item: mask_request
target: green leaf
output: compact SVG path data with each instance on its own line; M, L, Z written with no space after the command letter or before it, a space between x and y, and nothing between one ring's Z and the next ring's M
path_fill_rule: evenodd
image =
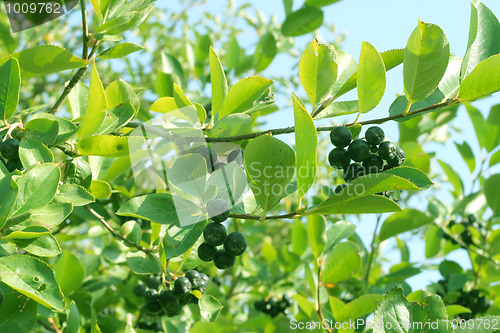
M40 118L38 119L34 118L29 121L25 126L26 133L24 137L28 139L31 138L38 140L44 144L49 146L54 145L57 137L59 133L59 124L55 121L48 119Z
M32 119L46 119L57 122L58 126L58 132L54 144L56 144L67 141L69 139L75 134L77 130L77 126L72 122L66 119L47 113L37 113L32 116L31 120Z
M335 3L341 1L339 0L306 0L306 5L321 7L327 6Z
M153 194L148 194L132 198L120 207L116 214L119 215L147 219L147 220L162 224L173 224L179 221L178 220L175 206L171 195L163 193L157 193Z
M465 103L465 106L474 128L479 145L482 149L486 147L486 143L488 139L488 134L486 130L486 123L484 118L482 114L479 110L468 103Z
M32 254L43 257L53 257L58 255L62 252L56 239L50 234L50 230L44 227L38 226L29 226L21 231L14 232L8 235L8 237L3 237L6 239L17 247L22 249Z
M314 7L308 7L306 6L294 12L287 16L283 24L281 29L284 36L298 36L306 34L313 31L317 29L321 26L323 22L324 14L322 10L318 8Z
M415 168L406 166L401 166L384 171L385 174L390 174L395 175L408 180L417 186L420 190L424 190L428 188L434 184L425 173Z
M21 51L7 56L0 59L0 65L6 62L10 59L16 59L18 60L22 78L24 79L36 76L45 76L49 74L71 69L75 69L87 66L87 62L84 60L75 56L69 51L61 47L53 45L41 45L25 49Z
M325 253L329 253L332 247L342 240L351 236L355 233L356 226L355 226L348 222L344 221L338 221L333 225L328 228L326 238L327 236L327 243Z
M382 295L372 294L364 294L348 303L343 307L335 317L338 322L345 322L350 320L348 319L353 319L360 318L366 316L375 311L377 306L383 297Z
M493 211L495 213L500 212L500 196L498 196L498 189L500 185L500 174L495 174L486 179L484 186L484 193L486 197L488 205Z
M379 104L385 92L386 81L384 61L376 49L370 44L364 41L362 45L357 76L357 86L358 96L359 112L363 113L371 110Z
M71 113L73 119L80 118L84 113L86 107L88 95L89 88L83 83L80 80L71 91L68 95L67 104Z
M83 187L79 185L73 184L60 184L58 190L58 192L54 198L55 202L65 202L70 203L74 206L82 206L86 205L95 201L94 196Z
M151 274L157 274L161 273L161 268L159 262L153 259L153 255L149 255L143 252L139 251L132 251L127 254L126 260L131 270L137 274L144 274L142 275Z
M314 214L357 214L380 213L400 211L401 209L397 203L385 197L376 195L367 195L369 196L358 197L346 200L331 200L337 197L331 197L311 210L305 212L305 215Z
M431 258L437 255L439 252L441 248L441 242L442 238L440 236L440 229L437 227L433 225L429 225L425 231L425 257L427 258Z
M500 150L498 150L492 155L491 155L489 163L489 166L492 167L492 166L497 164L500 163Z
M418 329L411 329L407 332L424 332L431 331L441 333L449 333L453 332L450 323L445 321L448 318L445 307L439 296L434 295L424 298L421 303L413 302L409 302L404 296L401 289L393 289L383 298L376 310L373 320L378 323L380 328L373 331L379 333L398 333L403 332L402 327L416 327L415 325L438 322L438 327L426 330Z
M19 190L15 207L15 213L19 215L34 209L42 208L51 202L57 191L58 185L60 178L60 170L57 164L51 163L46 163L34 167L17 179L16 183L17 183Z
M326 99L329 95L337 78L338 67L335 61L335 52L334 48L323 44L319 44L316 39L310 43L304 51L300 59L299 66L299 74L302 85L308 96L314 109Z
M199 77L203 75L206 63L209 58L209 52L212 42L209 35L205 34L206 35L198 35L198 40L196 45L194 54L195 58L195 74Z
M300 219L295 219L293 223L291 234L291 252L298 255L302 255L305 251L308 245L307 229L304 226Z
M14 113L17 107L19 100L19 95L21 83L20 82L20 72L18 60L14 58L8 61L1 66L0 67L0 119L5 120L9 119Z
M169 243L168 235L164 240L164 252L167 259L173 258L181 255L185 253L192 248L203 232L206 223L201 222L190 226L182 228L183 236L181 241L174 245L174 244Z
M463 159L466 163L468 167L470 172L473 173L475 169L476 161L473 152L471 148L465 140L462 144L461 144L455 142L456 147Z
M68 203L54 203L39 209L32 209L29 213L29 217L22 223L25 225L40 225L49 228L55 227L67 218L71 213L73 209L72 204Z
M359 255L359 248L355 243L349 242L343 242L335 245L332 250L327 256L322 276L322 282L325 284L331 284L348 279L354 272L361 268L361 259Z
M484 96L489 95L500 90L500 55L497 54L486 59L479 63L469 75L465 77L460 86L459 97L461 102L474 100Z
M334 96L333 100L338 97L337 95L341 90L349 79L354 76L354 80L352 82L355 88L356 82L356 76L355 74L358 68L358 65L352 56L343 51L339 49L340 50L336 50L335 60L337 64L337 78L331 92L332 96Z
M168 170L168 180L172 193L176 193L176 189L180 190L180 191L197 197L202 198L205 189L207 170L207 163L203 156L199 154L188 154L176 158Z
M208 133L208 137L229 137L239 135L247 134L251 132L252 125L254 120L247 114L230 114L221 119L216 122L214 126Z
M490 110L485 124L486 128L485 143L485 147L488 152L490 152L499 146L500 142L500 103L492 106Z
M326 240L326 220L324 216L320 215L310 215L307 219L307 233L310 247L315 257L319 258L323 252L325 248Z
M136 113L136 110L133 106L130 101L128 101L112 109L107 112L105 119L98 130L97 129L97 134L102 135L109 134L115 132L124 127L131 121Z
M454 189L452 193L456 199L457 198L459 197L463 194L464 188L463 182L460 176L455 170L452 166L441 160L438 160L438 162L445 173L449 182L450 182Z
M78 154L82 156L94 156L117 157L129 154L129 144L133 143L142 139L138 138L121 136L103 135L89 137L78 142L76 146Z
M406 45L404 56L404 66L403 70L405 95L410 103L418 102L432 93L437 87L447 68L450 53L448 40L445 34L439 26L432 24L419 21L418 25L412 33Z
M202 294L200 300L199 299L200 312L203 318L208 321L212 322L216 320L220 313L223 307L221 303L214 297L210 295L204 294Z
M272 33L269 31L264 34L260 38L255 51L253 59L253 67L257 73L258 72L262 71L268 67L276 56L278 50L277 47L277 42L275 38Z
M462 59L458 57L451 55L449 61L448 66L444 75L438 86L439 91L443 94L442 100L446 100L452 98L453 98L457 95L460 84L460 68L462 63Z
M212 91L212 105L213 115L220 111L223 104L225 98L228 93L228 86L226 77L221 63L217 55L211 46L210 49L210 72Z
M496 332L498 329L498 323L500 320L500 316L496 315L490 315L484 316L478 318L474 318L467 320L466 325L457 325L455 329L455 333L487 333Z
M47 307L60 311L64 310L65 305L61 291L54 277L54 273L46 263L36 258L25 255L13 255L0 258L0 277L2 282L39 303Z
M89 188L90 192L96 200L97 199L101 199L99 200L107 199L111 196L112 192L112 188L110 184L105 181L97 180L92 180L92 181Z
M107 108L109 109L118 107L124 104L130 103L136 111L139 109L140 103L139 99L136 93L132 87L126 82L120 79L115 81L114 81L107 86L105 90L105 93L107 101Z
M62 291L65 295L69 295L76 291L81 285L85 277L85 269L82 263L78 257L74 254L70 252L65 251L58 259L55 270L55 277Z
M295 155L292 149L286 144L279 140L268 135L264 135L252 140L246 147L244 157L245 168L250 181L250 186L258 203L266 212L278 204L286 192L286 188L293 176L295 164Z
M72 301L70 305L69 312L66 322L66 326L63 332L64 333L78 333L80 329L80 315L77 307L75 301Z
M105 32L112 35L119 34L126 31L134 28L141 24L146 18L154 7L152 4L151 6L139 11L133 11L112 19L101 25L96 28L95 33L101 33Z
M130 43L126 42L127 43L122 43L114 46L103 51L98 55L99 58L106 59L111 59L120 58L128 55L129 54L139 51L140 51L145 48L134 43Z
M81 140L90 137L98 130L105 118L105 111L107 108L108 104L104 88L98 74L95 60L92 67L89 91L89 96L92 96L88 100L84 117L82 122L81 122L78 134Z
M443 101L444 96L442 92L437 89L428 96L422 100L411 104L410 111L413 111L439 103ZM402 114L406 109L408 105L408 101L405 95L401 95L396 98L390 106L389 111L390 116L394 116ZM438 110L446 108L444 107L434 109L423 112L418 113L420 114L409 115L403 118L396 119L395 121L404 122L412 118L421 116L423 114L437 111Z
M33 332L33 328L36 322L37 316L37 303L31 299L20 296L17 292L12 292L5 295L5 299L0 309L0 332L17 333L28 333Z
M39 141L35 139L27 139L21 141L19 149L19 157L25 169L28 169L29 167L38 163L42 164L45 163L53 162L54 158L52 152L43 144Z
M459 314L466 313L471 313L471 310L463 306L454 304L455 305L447 305L446 308L447 313L450 318L453 317L454 317Z
M428 216L424 213L420 212L419 210L407 208L401 212L394 213L385 220L380 230L379 235L379 240L382 241L397 235L401 233L419 228L433 221L433 218Z
M301 101L292 93L294 112L295 132L296 154L296 164L299 201L311 187L313 184L315 179L317 166L317 151L318 139L315 125L312 118L305 108Z
M494 13L485 5L479 1L472 1L471 8L471 12L469 36L467 50L462 63L460 77L463 80L480 62L493 55L500 53L500 25Z
M227 45L224 60L227 70L229 71L237 66L239 61L240 55L242 52L237 40L235 36L232 36Z
M240 113L252 108L257 101L268 89L271 85L272 81L259 76L252 76L241 80L232 86L224 100L219 115L220 118L233 113Z
M359 103L357 99L352 101L344 101L334 102L330 104L315 117L315 119L320 119L330 117L335 117L359 112Z
M10 215L15 204L18 193L18 187L16 183L12 179L12 175L8 175L0 179L0 193L2 193L2 200L0 200L0 228L4 227L8 218Z

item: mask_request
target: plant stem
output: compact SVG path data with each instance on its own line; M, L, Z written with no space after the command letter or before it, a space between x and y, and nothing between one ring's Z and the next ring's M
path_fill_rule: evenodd
M377 214L377 218L376 225L374 229L373 234L371 245L371 249L369 259L367 266L367 268L364 279L367 284L368 282L370 273L376 248L377 231L381 220L382 214Z
M320 322L323 323L324 319L321 308L321 291L320 293L321 287L321 274L323 265L325 260L325 256L318 258L317 282L316 303L316 310L320 319ZM325 331L329 332L333 332L332 331L329 327L324 327Z
M233 218L241 219L258 220L270 220L277 219L294 218L300 216L297 212L291 212L293 213L278 215L270 216L266 216L263 218L262 216L258 216L246 214L230 214L229 216Z
M82 33L83 37L82 58L83 59L87 60L88 54L88 25L87 20L86 5L85 0L80 0L80 5L82 17Z
M125 243L132 246L145 253L148 254L154 253L158 251L158 249L154 248L146 248L124 237L115 231L106 220L106 219L90 207L89 206L85 206L85 208L101 222L104 226L115 238L119 239Z

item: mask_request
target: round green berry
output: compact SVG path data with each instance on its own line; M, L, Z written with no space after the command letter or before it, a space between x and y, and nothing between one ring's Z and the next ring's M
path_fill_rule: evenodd
M212 221L215 222L220 223L226 220L229 216L229 212L230 208L228 203L225 200L221 199L214 199L207 204L206 209L209 216Z
M208 224L207 224L205 228L203 233L206 244L207 243L213 246L218 246L223 244L226 239L227 235L227 231L223 224L213 222Z
M227 237L224 243L224 250L228 253L234 256L239 256L243 254L246 250L247 246L247 241L244 235L240 232L231 232Z
M356 139L349 145L348 149L348 153L351 159L357 162L361 162L368 158L370 156L371 152L371 146L365 141L361 139Z
M19 146L20 144L18 140L10 138L10 139L5 140L0 147L0 152L3 157L8 160L15 159L17 159L19 155L18 156Z
M216 257L214 258L214 262L215 266L219 269L226 269L231 267L234 266L234 265L236 261L236 257L228 253L224 250L218 250Z
M380 144L378 153L379 155L382 159L387 161L392 159L396 156L396 152L397 148L396 147L392 142L388 141L385 141Z
M162 313L163 309L160 303L156 301L148 302L150 301L147 301L145 309L147 314L153 316L158 315Z
M335 148L330 151L330 152L328 156L328 160L330 165L335 168L340 169L345 169L349 164L351 160L348 153L345 149L341 148Z
M335 188L334 193L337 194L341 194L347 186L347 184L345 183L341 184L340 184Z
M199 272L195 270L188 270L190 271L186 272L185 276L191 283L192 289L198 289L202 282L201 277Z
M384 165L384 161L377 155L375 154L371 154L363 163L363 167L364 167L366 172L369 173L377 173L383 170Z
M205 274L204 273L200 273L200 277L201 281L199 288L192 288L198 290L203 294L204 293L205 293L208 286L209 281L209 277Z
M146 295L147 290L146 286L142 285L143 284L139 284L135 286L133 291L136 296L143 297Z
M158 289L162 284L162 280L154 276L149 276L147 280L147 286L151 289Z
M159 296L158 301L166 312L169 313L176 312L179 307L180 309L180 304L178 296L171 290L164 290Z
M198 247L198 256L200 260L208 262L213 260L214 259L217 252L217 251L216 247L205 242Z
M396 153L394 158L388 160L387 163L390 168L397 167L403 164L405 160L405 154L403 150L399 147L396 148Z
M352 140L352 134L350 130L346 127L342 126L338 126L334 128L333 128L331 132L330 133L330 139L333 145L337 147L342 148L348 146Z
M158 298L158 291L155 289L148 289L146 293L146 299L149 301L156 301Z
M184 277L179 277L174 283L174 290L177 295L182 295L189 294L192 289L192 287L191 283L188 278Z
M368 128L366 132L365 133L365 138L367 142L371 145L378 145L383 141L385 137L385 133L384 132L380 127L376 126L371 126L373 127Z
M349 182L366 174L364 167L358 163L351 163L344 171L344 181Z

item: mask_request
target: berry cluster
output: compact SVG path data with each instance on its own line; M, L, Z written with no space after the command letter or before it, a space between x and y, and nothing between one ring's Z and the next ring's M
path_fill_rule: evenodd
M240 256L246 251L247 243L245 236L240 232L233 232L228 235L226 227L221 223L228 219L230 207L227 202L221 199L215 199L208 203L206 208L212 222L207 224L203 232L205 242L200 245L198 249L198 257L203 261L209 262L213 260L215 265L219 269L225 269L234 266L236 260L236 256ZM217 249L219 245L223 245L223 249Z
M19 158L19 148L20 144L18 140L10 138L0 143L0 162L4 164L7 168L9 172L16 170L24 170L23 166Z
M153 276L148 277L147 286L140 284L134 288L135 295L146 298L145 310L148 315L155 316L167 315L169 317L180 315L182 306L190 303L197 304L199 299L194 295L190 291L197 290L204 294L207 288L209 280L208 276L195 270L190 270L186 272L184 277L178 277L173 284L173 290L168 289L160 291L162 285L161 280Z
M472 213L468 217L464 218L460 221L454 220L450 220L447 226L451 234L453 225L462 225L465 229L459 234L459 238L467 245L472 245L474 244L471 231L470 232L469 227L473 227L477 230L483 235L486 233L486 228L485 224L481 221L477 220L477 219ZM453 244L459 244L454 238L450 236L446 233L444 233L443 238L449 241Z
M339 169L343 169L345 182L349 182L357 178L370 173L376 173L402 165L405 159L405 153L401 148L397 147L390 141L384 141L385 137L384 131L379 126L373 126L367 129L365 133L365 140L361 139L353 139L351 131L347 128L343 126L336 126L330 133L330 139L335 148L330 151L328 158L329 164L333 167ZM338 194L345 185L335 190Z
M285 295L283 295L281 300L278 301L276 297L271 297L266 300L266 299L255 302L254 305L257 310L269 315L275 317L281 313L286 314L290 313L287 308L291 306L291 300Z

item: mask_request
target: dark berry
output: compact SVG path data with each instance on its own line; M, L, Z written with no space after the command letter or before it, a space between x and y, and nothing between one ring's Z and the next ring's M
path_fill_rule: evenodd
M340 169L346 169L349 164L351 159L350 158L348 153L345 149L341 148L336 148L331 150L328 156L328 160L330 165L335 168Z
M396 156L396 152L397 148L396 147L392 142L388 141L385 141L380 144L379 149L379 156L383 159L387 161L392 159Z
M17 169L18 170L22 170L24 169L20 159L16 158L17 159L11 159L7 162L6 166L9 172L11 172Z
M371 154L363 163L363 167L364 167L367 173L377 173L383 170L384 165L384 161L377 155L375 154Z
M176 310L171 312L167 312L167 316L169 317L173 317L179 315L181 312L181 307L179 303L179 307Z
M163 309L160 303L156 301L155 301L150 302L148 301L145 308L147 313L150 315L156 315L160 314L163 310Z
M155 289L148 289L146 293L146 299L149 301L157 301L158 297L158 291Z
M190 271L186 272L185 276L191 283L192 290L193 289L198 289L200 286L202 282L201 277L199 272L195 270L188 270Z
M467 229L460 234L460 237L465 244L470 245L473 243L472 236L471 232Z
M188 293L188 294L179 295L180 306L181 305L183 305L190 304L192 300L192 294Z
M171 290L164 290L159 296L158 300L161 305L166 312L169 313L177 311L177 310L180 306L179 299L177 295Z
M405 154L403 150L399 147L396 148L396 153L394 158L388 160L388 166L392 168L393 167L397 167L403 164L405 160Z
M247 247L247 241L244 235L240 232L231 232L227 237L224 243L224 250L228 253L234 256L238 256L242 255L245 251Z
M161 285L162 284L161 280L157 278L154 276L149 276L147 280L147 286L151 289L158 289Z
M365 170L363 166L357 163L351 163L344 171L344 178L346 182L349 182L364 175L365 175Z
M337 194L341 194L347 186L347 184L345 183L341 184L340 184L335 188L334 193Z
M225 200L221 199L214 199L208 203L206 209L209 216L212 221L215 222L220 223L226 220L229 216L229 212L230 208L228 203Z
M371 153L376 154L378 153L379 149L377 146L371 146Z
M179 277L174 283L174 290L177 295L184 295L189 294L192 289L192 287L191 283L188 278L184 277Z
M200 260L208 262L213 260L214 259L217 252L217 251L216 247L204 242L199 246L198 251L198 256Z
M371 126L373 127L368 128L366 132L365 133L365 138L367 142L371 145L378 145L383 141L385 137L385 133L384 132L380 127L376 126Z
M254 305L257 310L262 312L266 311L266 307L267 303L265 300L261 300L256 302L255 301Z
M352 134L350 130L346 127L342 126L338 126L334 128L333 128L331 132L330 133L330 139L333 145L337 147L342 148L348 146L352 140Z
M203 233L205 241L209 244L214 246L218 246L223 244L227 236L227 231L223 224L213 222L208 224L207 224L205 228Z
M135 286L133 291L136 296L143 297L146 295L146 290L147 292L146 286L145 286L141 284Z
M224 167L226 164L221 162L217 162L214 166L214 170L218 170Z
M7 163L5 160L1 155L0 157L0 163L2 163L5 167Z
M361 139L356 139L349 145L348 149L348 153L351 159L357 162L361 162L368 158L370 156L371 152L371 148L369 144L365 141Z
M18 157L18 153L19 147L20 144L18 140L10 138L10 139L5 140L0 147L0 152L3 157L8 160L15 159L19 158Z
M204 273L200 273L200 276L201 282L198 288L192 288L198 290L203 294L204 293L205 293L208 286L209 281L209 277L205 274Z
M215 266L219 269L226 269L231 267L234 266L234 265L236 261L236 257L228 253L224 250L218 250L215 258L214 261Z

